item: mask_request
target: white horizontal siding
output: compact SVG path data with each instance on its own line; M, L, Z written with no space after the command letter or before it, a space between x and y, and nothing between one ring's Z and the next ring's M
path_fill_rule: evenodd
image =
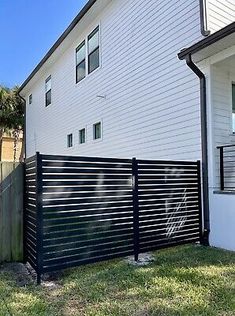
M235 1L233 0L207 0L207 13L208 25L208 29L213 33L233 22L235 22Z
M132 0L114 0L93 23L88 29L77 35L77 39L34 86L30 92L33 96L33 104L27 106L27 156L31 155L37 150L44 153L57 154L105 156L174 159L200 159L200 124L199 101L199 83L197 78L187 67L184 61L179 61L176 54L182 49L201 39L200 28L199 3L194 0L186 0L178 2L171 0L154 1ZM76 85L75 80L75 61L74 52L76 47L81 41L99 22L101 27L102 67ZM45 109L44 102L44 81L50 73L52 77L52 104ZM101 141L92 141L92 125L100 120L103 124L103 136ZM87 143L82 145L78 145L78 129L87 128ZM66 136L66 134L74 133L74 148L66 148ZM105 99L97 98L97 95L106 95Z

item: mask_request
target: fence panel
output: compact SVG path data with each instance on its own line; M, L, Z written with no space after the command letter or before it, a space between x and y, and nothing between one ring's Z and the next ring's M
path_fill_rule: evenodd
M0 162L0 262L7 261L21 261L23 258L23 178L24 180L23 171L23 164L10 162Z
M140 252L171 246L184 243L195 242L199 240L201 231L200 192L200 164L195 162L175 161L153 161L139 160L138 164L139 216L139 246Z
M80 264L112 258L133 253L133 221L132 198L132 167L131 160L79 157L54 157L42 155L43 188L43 271L49 271L74 266Z
M134 254L137 261L140 252L179 244L199 241L201 230L200 175L200 164L196 162L183 162L155 161L131 159L124 159L41 155L37 153L35 157L26 160L26 255L28 260L37 272L39 283L41 273L52 271L98 261Z

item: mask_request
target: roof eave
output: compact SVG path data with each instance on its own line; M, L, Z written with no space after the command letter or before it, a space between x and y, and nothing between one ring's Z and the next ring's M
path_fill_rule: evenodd
M68 35L74 28L77 24L84 16L94 4L97 0L89 0L70 24L67 28L58 39L38 64L27 78L22 84L19 89L19 93L22 91L34 76L40 69L43 65L49 58Z
M190 47L183 49L178 53L178 58L181 60L185 59L187 55L191 55L196 53L205 48L215 43L229 35L235 32L235 22L233 22L225 27L202 40L194 44Z

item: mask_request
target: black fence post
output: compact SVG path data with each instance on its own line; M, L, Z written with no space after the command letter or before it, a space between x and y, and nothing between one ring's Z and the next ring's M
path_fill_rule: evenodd
M37 274L37 284L41 284L41 278L43 262L43 226L42 205L42 157L40 153L36 151L36 213L36 225L37 229L36 234L36 248Z
M204 244L204 237L203 230L204 232L203 221L202 202L202 197L201 199L202 194L201 181L201 163L199 159L197 162L197 172L198 190L198 199L199 217L199 221L200 239L200 244Z
M222 190L223 192L224 188L224 156L223 147L219 147L220 153L220 190Z
M26 223L26 204L27 194L26 177L26 159L25 157L23 164L24 181L23 179L24 186L23 206L23 263L26 264L27 260L27 255L26 238L26 228L27 230Z
M133 190L133 215L134 235L134 253L135 261L138 261L139 251L139 212L138 193L138 163L135 157L132 160L132 168Z

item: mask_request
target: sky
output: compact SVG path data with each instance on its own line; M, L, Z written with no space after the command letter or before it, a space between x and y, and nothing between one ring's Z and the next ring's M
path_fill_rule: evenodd
M0 28L1 32L0 47L0 85L11 87L21 84L39 62L54 43L87 1L85 0L0 0Z

